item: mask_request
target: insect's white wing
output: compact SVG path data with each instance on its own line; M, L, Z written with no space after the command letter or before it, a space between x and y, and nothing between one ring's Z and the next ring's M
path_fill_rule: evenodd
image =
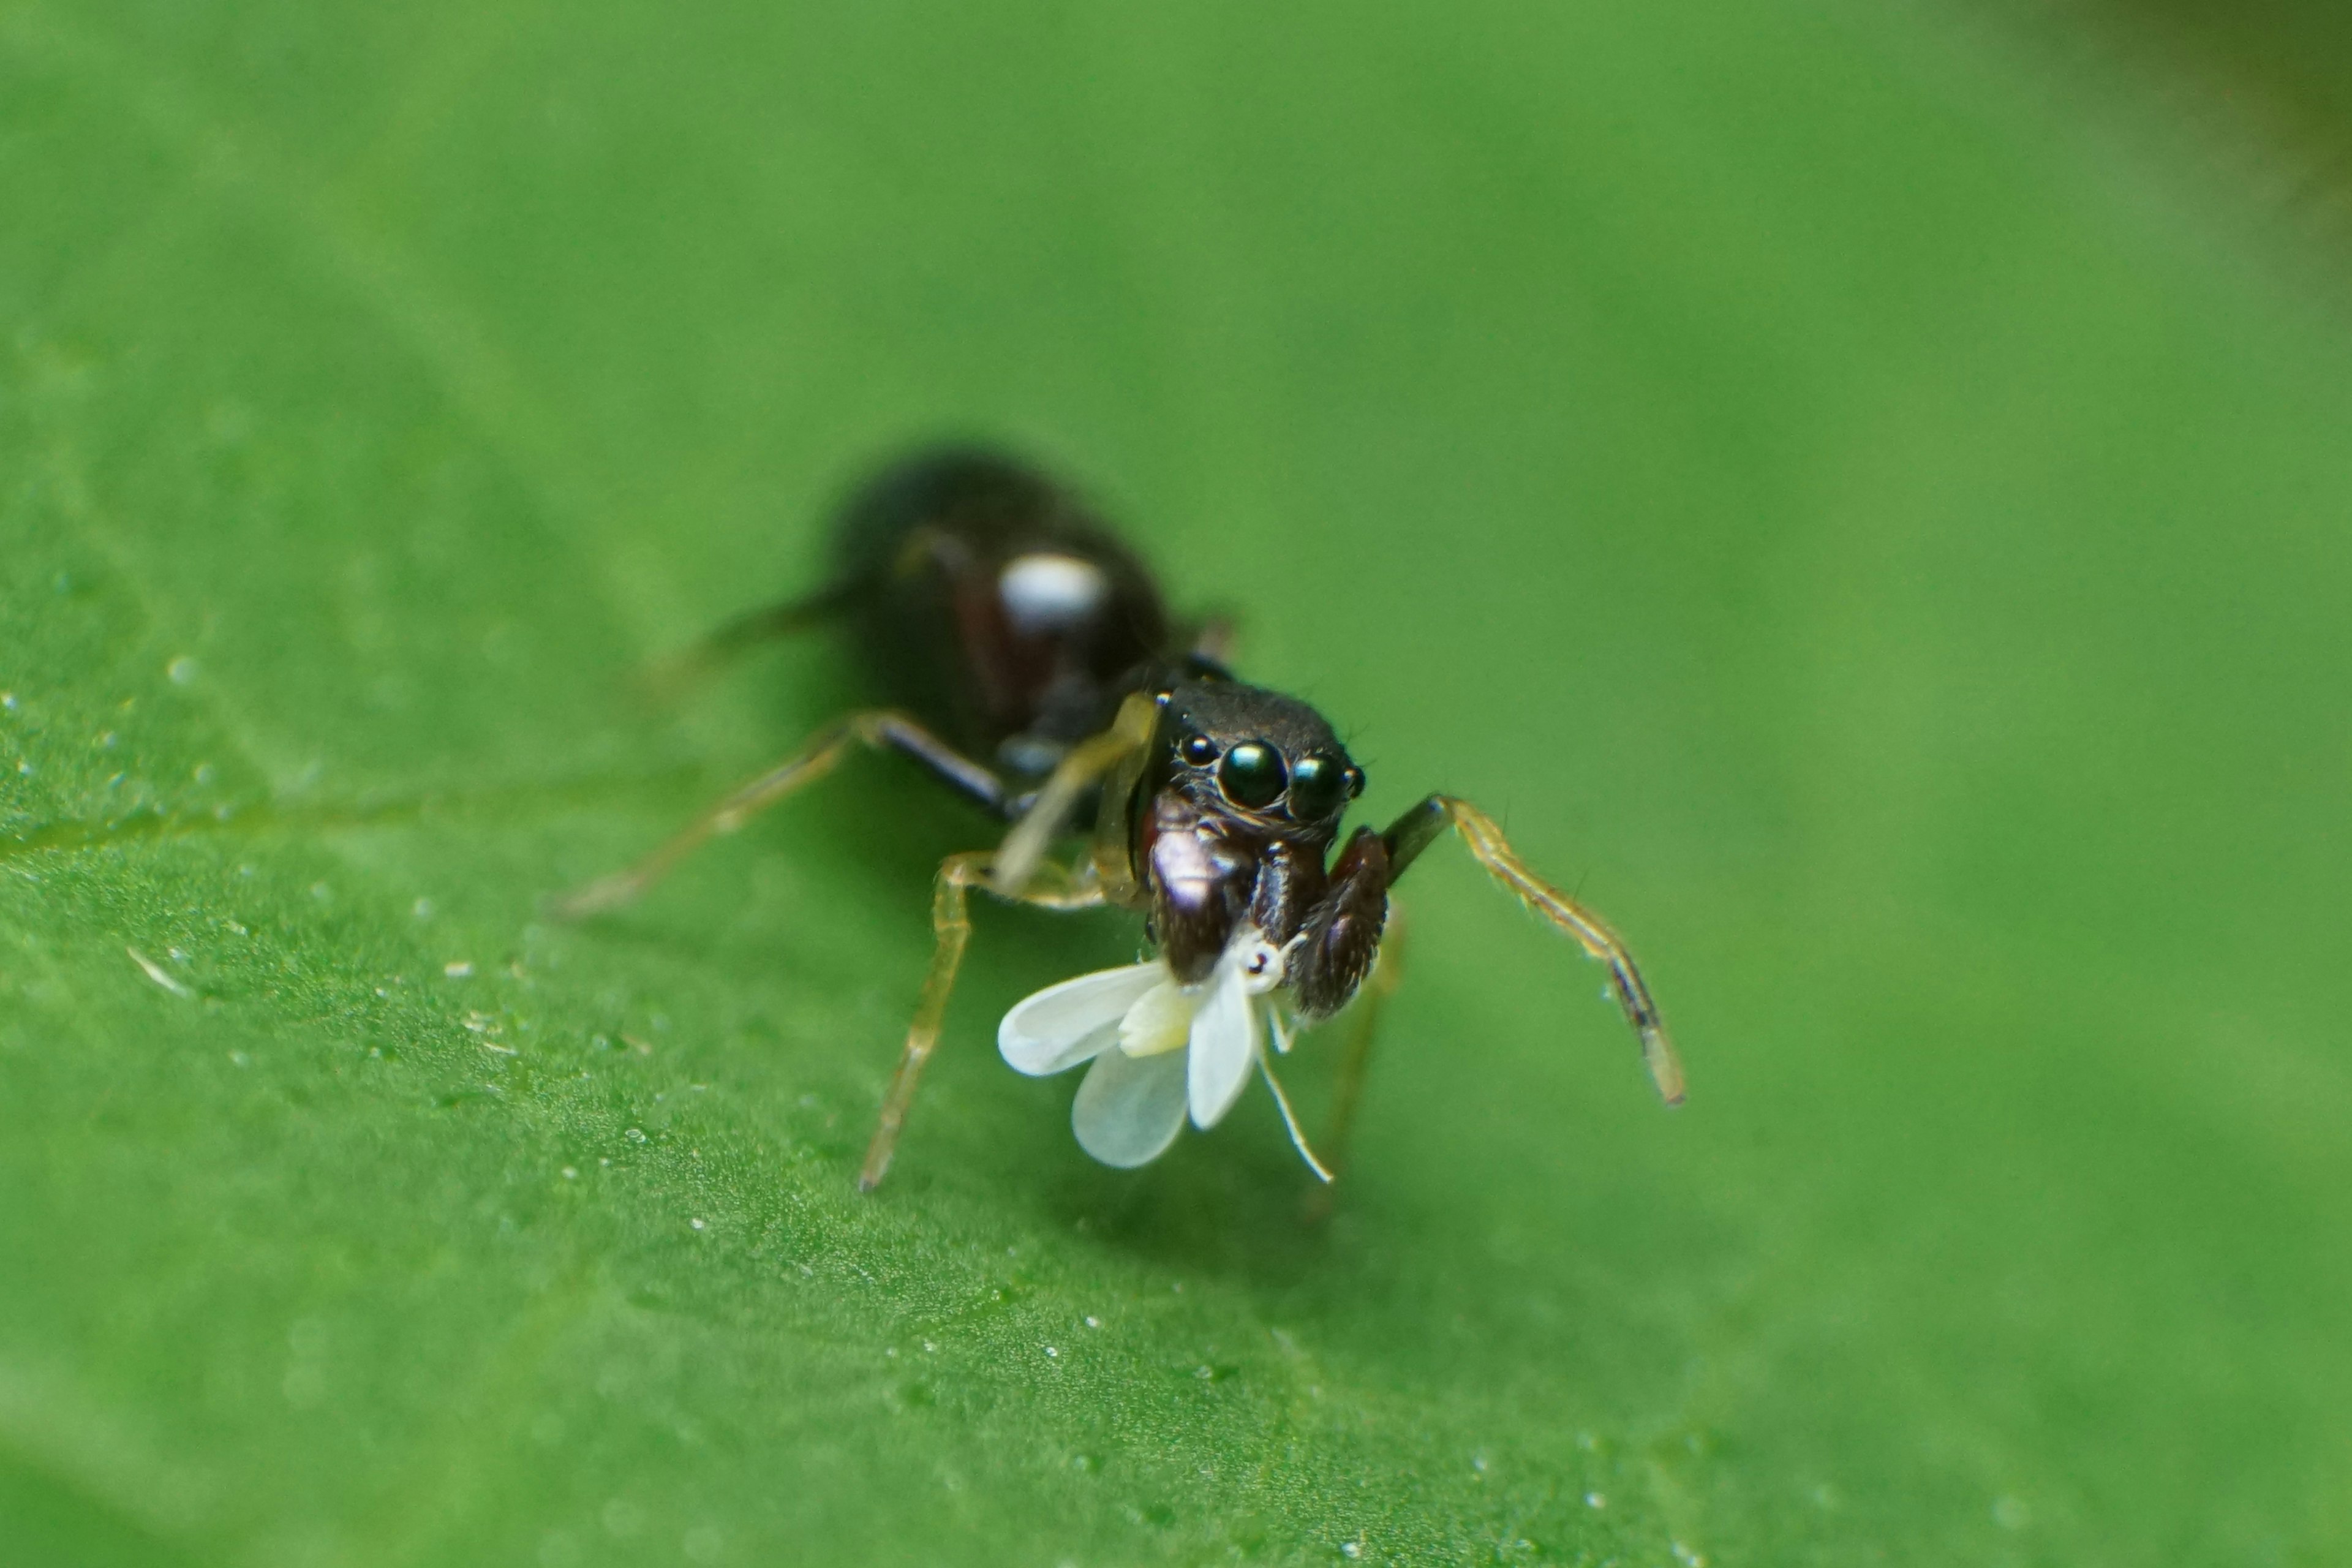
M1214 1125L1230 1110L1246 1083L1258 1053L1259 1020L1240 966L1228 962L1220 966L1210 994L1193 1017L1187 1051L1189 1107L1193 1124L1204 1130Z
M1138 998L1166 976L1164 965L1150 962L1083 975L1039 991L1015 1005L1003 1017L999 1031L1000 1052L1008 1064L1019 1071L1034 1077L1060 1072L1095 1057L1118 1040L1120 1021Z
M1132 1168L1150 1163L1171 1144L1184 1122L1186 1108L1186 1052L1168 1052L1135 1058L1115 1048L1099 1055L1083 1080L1073 1105L1072 1124L1079 1144L1093 1158L1113 1167Z

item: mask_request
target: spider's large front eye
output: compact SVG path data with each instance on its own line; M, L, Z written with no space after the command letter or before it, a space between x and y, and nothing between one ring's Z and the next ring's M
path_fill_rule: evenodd
M1270 805L1281 797L1287 784L1287 770L1278 751L1259 742L1244 742L1227 750L1219 771L1220 785L1227 799L1246 808L1258 809Z
M1324 819L1340 809L1350 795L1349 771L1333 759L1323 755L1310 755L1301 759L1291 771L1289 788L1289 806L1293 816L1303 821Z

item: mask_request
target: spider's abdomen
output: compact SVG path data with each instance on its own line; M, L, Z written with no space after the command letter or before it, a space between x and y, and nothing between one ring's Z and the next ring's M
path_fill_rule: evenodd
M1125 692L1169 654L1172 627L1150 570L1079 500L1026 468L982 449L944 448L919 454L887 468L854 495L837 523L835 542L850 635L887 700L911 712L971 752L1018 776L1039 776L1073 743L1107 727Z

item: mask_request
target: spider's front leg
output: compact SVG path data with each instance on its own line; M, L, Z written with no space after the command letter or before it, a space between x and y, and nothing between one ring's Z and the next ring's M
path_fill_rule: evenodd
M859 1187L870 1193L880 1184L887 1169L923 1070L938 1044L948 1004L971 932L967 894L972 887L989 887L995 853L979 850L950 855L942 862L935 884L933 907L934 951L920 998L860 1173ZM1089 866L1077 873L1054 879L1050 886L1026 888L1008 900L1059 911L1099 908L1105 899Z
M1401 877L1417 856L1448 826L1454 828L1478 864L1529 908L1576 940L1590 956L1606 965L1614 994L1641 1043L1644 1061L1659 1093L1668 1105L1679 1105L1685 1096L1684 1073L1656 1005L1627 946L1599 915L1534 874L1489 816L1461 798L1433 794L1400 816L1381 837L1386 850L1391 879Z
M1381 1012L1400 976L1401 921L1393 919L1389 895L1394 871L1385 841L1369 827L1359 827L1330 868L1326 892L1301 926L1303 940L1292 958L1288 979L1300 1015L1311 1024L1354 1004L1339 1063L1318 1169L1328 1183L1343 1167ZM1310 1217L1322 1218L1329 1212L1328 1188L1322 1188L1310 1202Z

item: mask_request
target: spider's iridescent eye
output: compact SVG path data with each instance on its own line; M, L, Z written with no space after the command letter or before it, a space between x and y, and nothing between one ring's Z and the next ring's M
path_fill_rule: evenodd
M1180 750L1183 760L1192 766L1206 766L1215 762L1219 754L1216 745L1206 736L1196 734L1186 737L1181 743Z
M1292 816L1303 821L1318 820L1331 816L1342 808L1351 795L1349 775L1354 770L1343 768L1335 759L1321 755L1309 755L1301 759L1291 772L1288 800Z
M1349 798L1360 797L1366 784L1366 777L1361 769L1350 765L1345 772Z
M1280 799L1287 783L1287 771L1278 751L1260 742L1244 742L1229 749L1219 770L1220 785L1227 799L1246 808L1261 809Z

